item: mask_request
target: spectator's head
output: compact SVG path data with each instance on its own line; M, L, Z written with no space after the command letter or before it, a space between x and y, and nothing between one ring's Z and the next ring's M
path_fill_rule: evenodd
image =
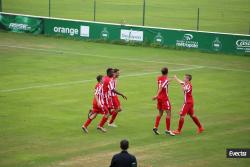
M129 144L128 140L125 139L121 141L120 144L120 148L124 151L125 151L129 148Z

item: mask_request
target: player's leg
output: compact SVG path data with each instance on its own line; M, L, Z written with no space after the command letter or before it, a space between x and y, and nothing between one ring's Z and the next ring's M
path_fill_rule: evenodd
M98 113L92 112L91 112L88 117L87 121L82 125L82 128L85 133L88 133L88 129L87 128L92 121L92 120L96 118L97 114Z
M170 110L166 110L167 115L166 116L166 128L165 133L172 136L176 136L175 135L171 130L170 128L171 116L171 108L168 109Z
M198 118L194 113L194 109L193 106L192 106L189 112L189 114L195 124L197 125L198 129L197 133L201 133L205 130L204 129L201 124Z
M108 126L112 127L116 127L118 126L114 124L114 122L118 114L118 110L114 109L111 114L111 118L108 124Z
M109 117L109 110L105 105L103 109L104 111L104 113L102 118L97 128L99 130L105 133L107 131L104 127L104 126L107 121Z
M114 124L114 122L119 112L121 111L120 102L118 98L119 97L114 96L116 97L113 97L113 105L114 109L111 115L112 115L110 120L108 124L108 126L112 127L116 127L118 126Z
M153 130L153 132L157 135L161 134L159 133L158 128L161 118L163 114L163 110L161 110L161 109L158 104L159 112L157 116L156 115L155 124Z
M189 109L189 105L187 104L183 104L182 111L181 109L179 121L178 128L178 129L172 132L175 134L180 134L184 123L184 119L186 114L188 113Z

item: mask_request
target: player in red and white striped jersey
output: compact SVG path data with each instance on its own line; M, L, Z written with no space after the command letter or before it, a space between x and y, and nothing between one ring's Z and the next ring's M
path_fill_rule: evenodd
M111 91L110 94L111 94L112 102L112 109L113 109L111 113L112 116L108 124L108 126L112 127L116 127L118 126L114 124L114 120L115 120L118 114L118 113L122 111L120 104L120 102L118 96L115 92ZM117 79L119 78L120 74L120 70L118 69L114 69L114 73L112 81L113 86L114 90L117 90ZM122 97L126 99L126 96L123 95Z
M108 68L106 71L108 75L103 78L103 84L104 102L104 107L105 105L106 109L107 107L109 112L104 114L102 119L100 123L99 124L97 129L103 131L101 132L106 132L106 129L104 127L105 123L107 122L108 118L111 113L112 107L112 98L111 93L114 93L121 96L125 99L128 99L121 93L120 93L116 90L115 89L112 81L114 74L114 72L112 68Z
M198 131L196 132L200 133L204 131L204 129L201 124L199 120L195 114L194 113L194 102L192 94L192 85L191 81L192 79L192 75L188 74L187 73L184 77L184 81L180 80L175 74L174 79L182 85L182 88L184 92L184 103L182 109L180 113L180 117L179 122L178 129L173 132L176 134L180 134L184 123L184 119L187 113L189 115L197 126L198 127Z
M162 116L164 111L166 111L167 114L166 119L166 126L165 133L170 135L172 136L176 135L170 130L171 110L171 106L168 95L168 87L169 83L168 74L168 69L167 67L163 67L161 71L162 75L158 77L157 81L158 85L158 90L156 96L153 97L153 101L157 99L157 107L159 111L159 114L156 116L155 125L153 129L154 133L157 135L159 135L158 127Z
M88 119L87 120L83 125L82 128L85 133L88 133L88 129L87 128L92 121L92 120L96 118L97 114L104 114L108 113L108 109L105 105L104 107L104 97L103 90L102 75L98 75L96 79L97 79L98 82L95 87L95 90L93 102L93 106L92 110L90 110Z

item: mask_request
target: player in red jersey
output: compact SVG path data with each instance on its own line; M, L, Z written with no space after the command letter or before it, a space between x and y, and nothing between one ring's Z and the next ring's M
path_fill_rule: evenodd
M171 106L168 95L168 87L169 83L168 76L168 69L169 68L165 67L161 69L161 71L162 75L158 77L157 81L158 83L158 90L156 96L153 97L153 101L157 99L157 107L159 111L159 113L156 118L155 123L155 127L154 125L153 132L157 135L159 135L158 127L162 116L164 111L166 111L167 114L166 119L166 128L165 133L170 135L172 136L176 135L170 130L171 110Z
M118 114L118 113L122 111L120 104L120 102L117 94L113 92L110 92L112 100L112 107L113 109L111 113L112 116L108 124L108 126L112 127L116 127L118 126L114 124L114 120L115 120ZM114 90L117 90L117 79L118 79L120 75L120 71L121 70L117 69L112 70L114 71L113 79L112 81ZM126 99L127 99L126 96L122 95L123 98Z
M125 96L117 91L116 89L115 91L112 81L113 75L114 73L112 68L108 68L106 71L107 74L108 75L103 78L103 86L104 102L104 106L109 109L107 110L110 111L104 114L102 119L100 123L99 124L97 129L103 132L106 132L106 128L105 130L104 126L107 121L112 109L112 100L111 93L114 93L121 96L126 99L126 96Z
M173 132L176 134L180 134L184 123L184 119L187 113L189 115L197 126L198 127L198 131L196 132L200 133L204 131L204 129L201 124L199 120L195 114L194 113L194 103L192 93L192 82L191 84L192 77L190 74L186 74L184 77L184 81L180 80L175 74L174 79L182 85L182 88L184 92L184 103L182 109L180 113L180 117L179 122L178 129Z
M96 118L97 114L103 114L108 113L108 109L105 105L104 107L104 100L102 79L103 77L102 75L98 75L96 79L97 79L98 82L95 87L95 90L93 102L93 106L92 110L90 110L87 121L82 125L82 128L85 133L88 133L88 129L87 128L92 121L92 120Z

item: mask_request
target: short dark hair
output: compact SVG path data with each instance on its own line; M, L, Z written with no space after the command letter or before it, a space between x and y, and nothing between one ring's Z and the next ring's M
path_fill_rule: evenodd
M102 75L98 75L96 78L99 83L102 79L104 77Z
M113 70L114 74L115 73L121 70L118 69L116 68L114 69Z
M162 75L164 75L168 74L168 68L166 67L164 67L161 69Z
M188 80L191 81L192 79L192 75L190 74L185 74L186 77L188 77Z
M111 68L107 68L106 72L109 77L113 72L113 69Z
M129 144L128 140L125 139L121 141L120 144L120 148L123 150L127 150L129 148Z

